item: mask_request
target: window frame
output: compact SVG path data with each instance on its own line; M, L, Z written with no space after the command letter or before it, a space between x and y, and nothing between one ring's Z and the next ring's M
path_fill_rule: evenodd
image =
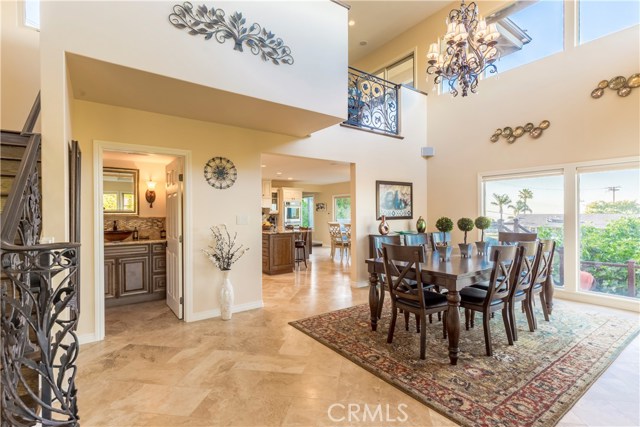
M554 287L554 292L558 298L639 312L640 310L639 300L626 297L606 294L579 292L579 231L579 196L578 177L579 169L590 167L614 167L626 164L632 164L640 168L640 156L624 157L590 161L572 162L543 166L516 169L478 172L477 177L477 192L478 198L477 211L480 216L484 210L483 183L485 177L491 177L525 175L546 174L561 170L564 177L564 272L565 282L563 287Z
M349 217L347 221L347 219L338 219L336 216L337 210L336 205L336 201L339 199L347 198L349 199L350 207L350 213L351 211L351 198L352 200L351 194L338 194L332 196L333 221L336 222L351 222L351 217Z
M417 68L416 53L414 49L412 51L404 55L384 66L380 67L372 74L387 81L395 82L391 81L388 77L388 69L398 65L406 61L411 58L413 62L412 78L413 84L408 87L416 88L417 78ZM382 74L382 76L379 75Z
M22 24L28 28L40 32L40 8L41 0L22 0ZM37 22L31 14L37 12Z

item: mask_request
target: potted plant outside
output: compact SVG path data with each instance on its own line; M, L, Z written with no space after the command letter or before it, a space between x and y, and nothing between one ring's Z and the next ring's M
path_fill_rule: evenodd
M463 257L467 258L471 255L472 251L472 245L467 243L467 233L472 230L473 230L474 226L474 221L470 218L463 217L457 221L457 225L459 230L464 232L464 243L459 243L460 252Z
M453 222L450 218L446 217L440 217L436 222L436 227L442 234L442 241L436 244L436 248L442 261L449 260L451 252L451 247L447 245L446 238L446 233L452 231L453 227Z
M477 250L479 255L484 255L486 252L486 242L484 242L484 230L489 228L492 222L491 219L485 216L480 216L475 219L475 227L481 230L481 240L476 243Z

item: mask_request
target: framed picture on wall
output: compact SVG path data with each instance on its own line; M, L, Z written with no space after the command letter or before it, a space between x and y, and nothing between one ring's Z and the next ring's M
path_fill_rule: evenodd
M388 219L413 219L413 210L412 183L388 181L376 181L376 216L379 220L383 214Z

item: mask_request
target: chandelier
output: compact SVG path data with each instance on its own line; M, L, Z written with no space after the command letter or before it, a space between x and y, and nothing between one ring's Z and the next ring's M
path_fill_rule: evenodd
M455 86L458 85L462 92L462 97L467 96L469 90L475 94L478 83L478 76L487 70L491 73L496 73L497 69L494 63L497 56L497 50L495 46L500 35L495 24L487 25L484 19L478 20L478 7L474 1L466 5L463 0L459 9L450 10L447 21L447 31L443 39L447 46L440 54L438 43L431 44L427 57L428 64L427 73L436 75L433 83L438 84L444 79L448 80L449 87L454 97L459 93Z

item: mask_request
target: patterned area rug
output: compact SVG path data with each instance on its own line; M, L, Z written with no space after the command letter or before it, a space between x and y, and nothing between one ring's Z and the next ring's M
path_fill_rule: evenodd
M499 311L491 321L494 356L486 357L481 316L476 315L476 327L465 332L463 318L460 342L461 352L457 367L449 364L447 340L442 339L442 324L436 321L428 326L426 361L419 359L419 334L415 332L415 318L411 317L409 333L404 330L404 318L399 315L393 343L387 345L386 340L391 312L387 304L376 333L372 332L369 325L369 308L366 304L320 315L289 323L293 326L430 407L464 426L554 426L626 346L639 332L637 322L582 310L578 311L558 302L550 322L545 322L541 314L537 312L539 329L533 333L529 332L523 312L518 314L518 340L514 346L508 346L502 319Z

